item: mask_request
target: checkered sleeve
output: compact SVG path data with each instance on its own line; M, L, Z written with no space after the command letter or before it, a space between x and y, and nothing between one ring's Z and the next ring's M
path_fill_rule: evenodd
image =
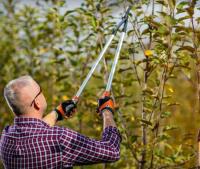
M105 162L113 162L119 160L120 156L120 148L121 136L119 132L116 127L108 126L110 127L105 128L102 135L102 139L100 140L95 140L80 134L80 133L67 129L63 129L63 131L60 137L60 142L63 154L62 159L64 164L70 163L74 165L78 165L89 164Z

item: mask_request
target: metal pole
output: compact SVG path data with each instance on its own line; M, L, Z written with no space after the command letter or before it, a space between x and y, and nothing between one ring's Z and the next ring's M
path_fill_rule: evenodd
M111 71L109 77L106 89L106 92L110 92L113 78L115 71L117 63L119 59L119 56L123 41L126 33L124 32L122 32L119 42L117 48L115 55L114 61L112 65Z
M127 30L128 20L128 15L130 11L131 7L127 7L126 12L123 18L124 20L124 25L122 31L123 31L120 38L117 48L115 55L115 56L112 66L108 81L106 88L105 94L108 93L110 93L112 83L114 74L115 72L116 66L118 62L121 49L124 38Z
M115 35L113 34L112 34L106 44L96 60L87 76L80 87L78 91L74 97L76 98L80 98L79 97L81 94L87 83L92 75L98 64L102 58L107 49L112 41Z

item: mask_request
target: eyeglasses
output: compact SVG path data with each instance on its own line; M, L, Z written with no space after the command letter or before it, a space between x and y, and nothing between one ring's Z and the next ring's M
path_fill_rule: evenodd
M37 95L35 97L31 103L30 107L31 106L32 106L35 101L35 100L42 92L42 90L40 86L39 87L39 91Z

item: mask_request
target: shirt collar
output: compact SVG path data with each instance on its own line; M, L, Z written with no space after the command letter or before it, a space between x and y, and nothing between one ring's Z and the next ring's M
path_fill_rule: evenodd
M48 126L49 128L49 125L43 121L39 119L35 118L20 117L15 117L14 122L15 125L31 125L44 126Z

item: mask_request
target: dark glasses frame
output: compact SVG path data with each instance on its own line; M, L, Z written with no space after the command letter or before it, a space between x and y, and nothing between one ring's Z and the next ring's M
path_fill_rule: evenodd
M30 108L32 106L35 101L35 100L42 92L42 90L40 86L39 87L39 92L38 93L33 100L30 105Z

